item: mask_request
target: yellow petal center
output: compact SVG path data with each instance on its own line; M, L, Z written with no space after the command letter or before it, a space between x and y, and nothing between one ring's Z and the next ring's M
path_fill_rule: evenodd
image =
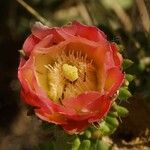
M66 64L65 63L62 67L64 77L70 81L72 82L78 79L78 71L77 67L70 65Z

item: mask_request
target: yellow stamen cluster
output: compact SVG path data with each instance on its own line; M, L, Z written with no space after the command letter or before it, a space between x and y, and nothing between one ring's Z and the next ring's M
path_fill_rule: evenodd
M87 56L83 55L79 52L76 52L72 51L67 54L63 52L61 53L63 54L59 55L54 64L49 64L45 65L48 71L47 70L48 78L48 85L49 89L47 92L49 98L56 102L61 102L64 98L71 97L78 95L86 91L90 91L97 90L97 81L96 70L92 61L87 58Z

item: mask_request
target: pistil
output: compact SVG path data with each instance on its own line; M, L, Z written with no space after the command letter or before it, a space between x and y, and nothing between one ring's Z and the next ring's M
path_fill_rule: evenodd
M78 70L76 66L73 66L68 64L64 64L62 67L64 77L70 81L73 82L78 79Z

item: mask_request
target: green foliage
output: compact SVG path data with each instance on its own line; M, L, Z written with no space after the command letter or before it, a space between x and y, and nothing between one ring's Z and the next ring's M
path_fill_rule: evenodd
M57 126L52 124L53 125L51 125L47 123L43 122L42 127L48 134L49 132L50 137L44 142L39 145L40 150L49 150L47 149L54 150L70 150L72 147L72 150L75 150L75 148L78 148L80 144L80 140L77 136L73 135L68 135L70 134L64 133L66 132Z
M54 150L54 143L50 141L46 141L48 142L43 142L43 143L39 145L39 149L42 150Z
M109 135L111 133L111 129L108 124L107 122L103 121L99 124L99 130L102 136L105 135Z
M130 82L131 82L136 78L132 75L128 74L127 73L125 77L127 81L128 80Z
M96 146L95 150L109 150L109 145L105 142L101 141L103 140L98 140L96 144Z
M133 63L134 62L129 59L125 59L124 58L123 63L122 65L124 70L130 67Z
M113 117L107 116L105 119L106 122L112 126L115 127L119 125L119 123L116 117Z
M81 144L78 150L89 150L91 145L91 141L89 140L83 140L81 143Z
M73 142L71 150L78 150L79 147L81 143L79 137L76 137Z
M110 111L108 114L109 116L114 117L118 117L118 113L115 111Z
M124 117L125 116L129 113L128 109L122 106L116 105L113 106L114 108L117 112L118 116Z
M119 91L118 99L121 100L126 100L132 96L132 95L129 90L125 87L121 87Z
M85 137L87 138L91 138L91 131L87 129L84 133Z

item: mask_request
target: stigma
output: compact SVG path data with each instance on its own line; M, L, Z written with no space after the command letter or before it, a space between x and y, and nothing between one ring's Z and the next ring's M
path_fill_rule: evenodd
M73 82L77 80L78 78L78 70L76 66L73 66L68 64L64 64L62 67L64 77L70 81Z

